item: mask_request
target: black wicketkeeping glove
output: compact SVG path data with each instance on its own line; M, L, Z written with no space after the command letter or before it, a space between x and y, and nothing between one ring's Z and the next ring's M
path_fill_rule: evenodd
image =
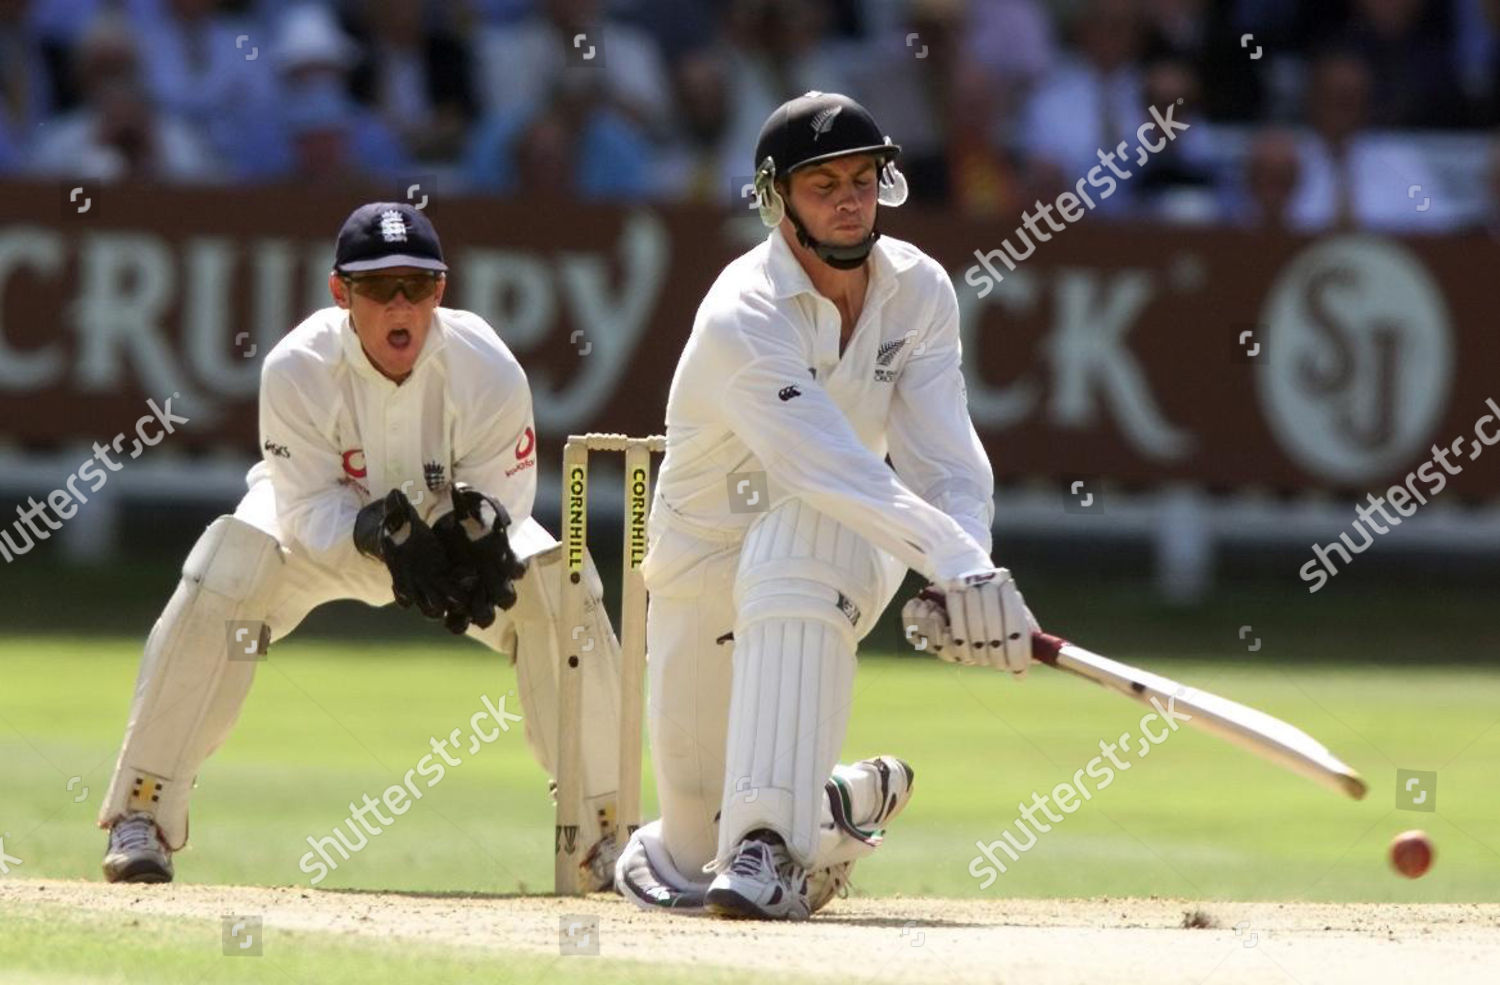
M394 488L386 497L363 508L356 517L354 536L355 545L362 554L384 562L391 576L393 593L397 604L405 608L415 604L424 615L433 618L444 618L451 598L457 594L456 578L451 571L447 554L434 531L424 523L402 491Z
M457 578L457 587L445 617L445 624L454 633L464 633L470 622L487 629L494 621L494 608L509 610L517 600L513 582L526 574L526 565L517 560L506 533L510 523L508 513L497 500L464 483L455 483L450 492L453 504L452 512L439 519L433 529L446 551L449 563Z

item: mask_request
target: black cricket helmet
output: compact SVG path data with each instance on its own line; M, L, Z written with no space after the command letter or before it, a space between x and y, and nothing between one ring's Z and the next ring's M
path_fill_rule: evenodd
M765 225L775 228L785 214L790 216L802 244L839 270L859 267L880 235L876 229L861 243L847 248L814 242L797 216L787 210L786 203L774 185L777 178L787 177L800 168L836 158L858 154L873 154L877 157L879 173L879 204L895 207L907 200L907 182L894 163L901 148L882 132L869 112L854 99L840 94L811 91L782 104L764 123L755 149L755 187L760 217Z

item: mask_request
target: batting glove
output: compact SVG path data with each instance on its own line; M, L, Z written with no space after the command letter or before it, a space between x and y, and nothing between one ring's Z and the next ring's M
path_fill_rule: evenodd
M1018 679L1024 678L1031 662L1031 634L1038 629L1008 569L991 568L970 572L936 586L943 594L949 641L940 656L967 665L981 665L1008 670Z
M949 636L944 594L934 586L928 586L906 602L902 610L902 623L906 639L918 651L935 655L948 662L954 662L957 658Z

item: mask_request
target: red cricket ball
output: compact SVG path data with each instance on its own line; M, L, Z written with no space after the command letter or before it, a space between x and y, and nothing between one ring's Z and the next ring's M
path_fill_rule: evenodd
M1420 877L1430 869L1434 859L1434 851L1432 841L1424 830L1409 830L1399 834L1390 842L1389 853L1391 865L1400 875L1413 879Z

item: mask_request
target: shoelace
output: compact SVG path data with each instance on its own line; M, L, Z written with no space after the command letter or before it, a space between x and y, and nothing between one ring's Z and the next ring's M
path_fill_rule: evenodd
M118 848L125 850L145 849L152 847L155 839L155 824L153 819L148 816L126 818L115 825L111 832Z
M757 843L764 854L764 862L776 875L781 882L797 892L806 892L806 876L804 868L795 861L789 851L783 846L764 843Z
M752 842L737 854L730 866L731 873L748 877L756 876L765 869L777 870L768 845L761 842Z

